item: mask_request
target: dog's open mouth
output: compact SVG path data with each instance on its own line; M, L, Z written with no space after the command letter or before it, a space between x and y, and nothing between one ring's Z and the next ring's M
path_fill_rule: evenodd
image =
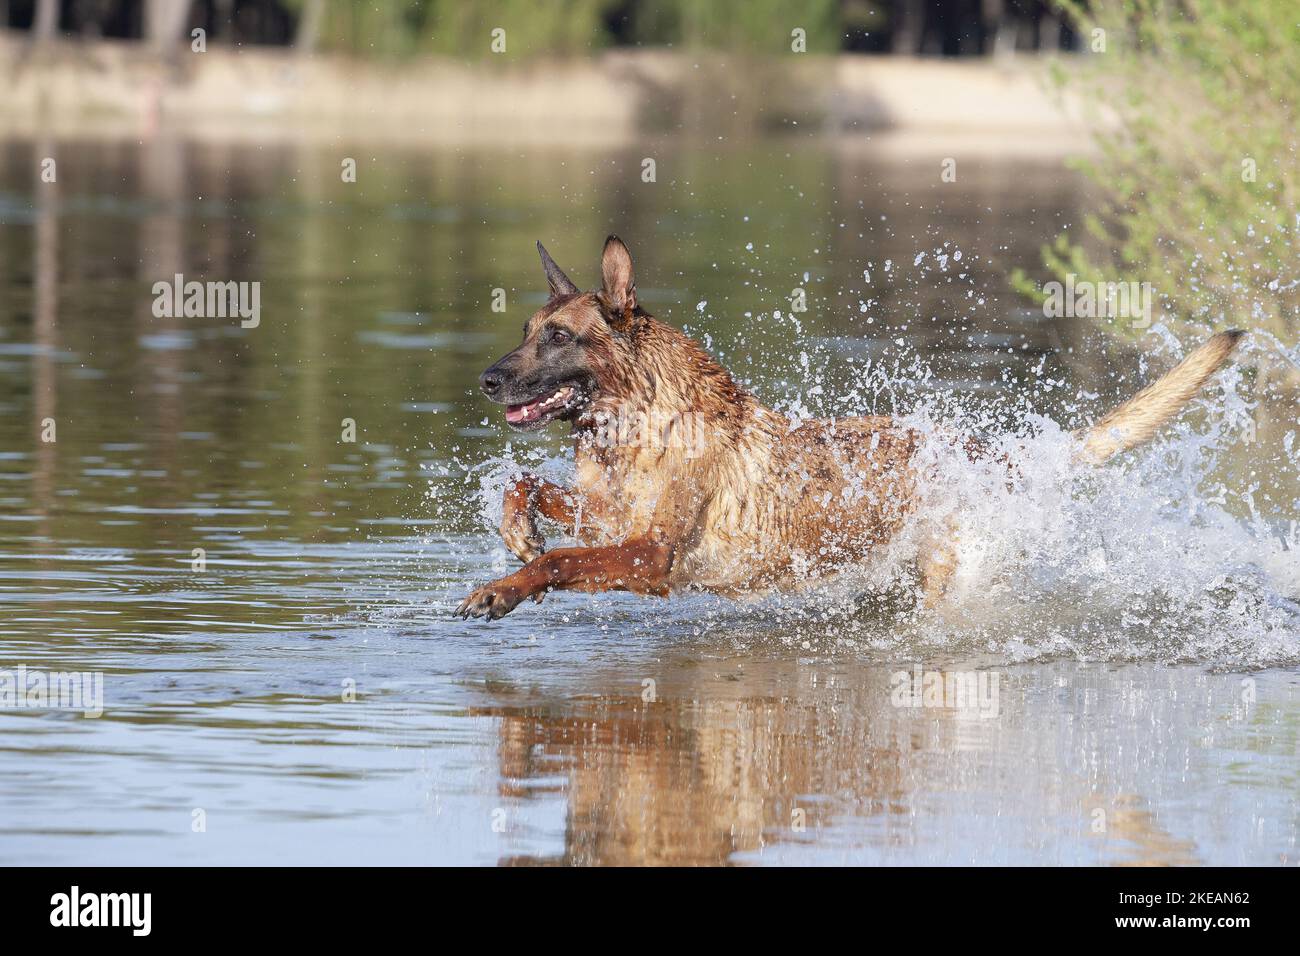
M528 427L552 421L578 405L582 399L582 392L574 385L560 385L551 393L525 403L507 405L505 413L506 419L509 424L516 427Z

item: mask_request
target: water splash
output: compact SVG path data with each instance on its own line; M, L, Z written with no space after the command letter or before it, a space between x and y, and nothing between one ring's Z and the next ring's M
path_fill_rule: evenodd
M792 419L887 412L926 438L917 464L924 481L922 515L870 562L794 592L734 601L712 598L639 605L660 630L725 633L813 648L844 644L883 654L920 646L958 653L989 652L1015 660L1065 656L1083 660L1196 662L1215 668L1242 669L1300 664L1300 539L1294 509L1300 474L1294 428L1263 442L1254 433L1257 418L1294 423L1294 393L1273 381L1273 391L1259 388L1261 367L1276 358L1294 366L1298 357L1268 338L1247 342L1231 364L1182 417L1151 444L1099 468L1077 463L1069 430L1101 415L1095 396L1047 374L1041 361L1018 386L985 393L945 382L902 336L855 340L815 338L790 311L754 317L770 337L775 326L796 337L797 374L771 405ZM486 462L465 462L458 506L448 501L447 486L433 482L434 510L465 506L465 492L482 528L496 529L506 482L525 469L566 485L572 459L525 444ZM931 612L919 606L914 561L921 536L949 522L954 530L960 566L946 598ZM1162 367L1184 352L1172 331L1152 329ZM953 438L976 435L988 453L974 462ZM938 250L933 268L947 272L960 260L959 250ZM1265 494L1262 474L1269 485L1292 493Z

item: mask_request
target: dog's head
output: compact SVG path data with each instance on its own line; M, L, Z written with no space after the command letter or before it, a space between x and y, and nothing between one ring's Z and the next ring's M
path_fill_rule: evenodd
M560 269L539 242L538 246L550 291L548 302L525 323L523 343L483 372L479 382L484 393L490 400L506 406L506 421L517 430L536 430L555 420L575 421L596 401L617 387L616 365L632 325L643 316L637 305L630 252L615 235L607 238L602 255L602 289L583 294Z

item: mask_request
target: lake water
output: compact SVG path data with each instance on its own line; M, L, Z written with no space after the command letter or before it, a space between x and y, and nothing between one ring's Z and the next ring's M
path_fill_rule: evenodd
M0 709L0 854L7 863L920 864L1294 864L1300 854L1300 579L1293 393L1260 390L1272 344L1256 343L1178 429L1135 458L1065 485L1052 466L1051 435L1026 441L1027 495L980 513L971 573L939 616L853 589L753 600L554 594L493 624L450 617L467 591L515 565L492 532L495 491L509 461L564 475L561 435L519 437L476 392L476 374L516 343L523 319L543 301L537 238L580 285L595 285L601 241L615 230L632 246L642 303L705 340L761 397L792 413L915 412L935 396L978 417L1024 406L1075 426L1145 381L1142 351L1077 319L1048 320L1008 293L1006 275L1089 209L1088 191L1057 162L984 157L963 163L958 183L940 182L939 157L878 155L868 146L785 143L664 148L654 183L642 183L640 154L552 151L405 152L212 146L161 139L145 144L8 142L0 153L0 670L103 673L103 716L62 709ZM173 278L259 281L261 320L155 317L152 285ZM898 706L900 681L921 671L972 674L989 690L984 707ZM1158 330L1144 343L1164 369L1172 340ZM809 311L790 314L793 288L806 290ZM57 182L39 180L45 156L57 158ZM355 184L339 176L347 156L358 160Z

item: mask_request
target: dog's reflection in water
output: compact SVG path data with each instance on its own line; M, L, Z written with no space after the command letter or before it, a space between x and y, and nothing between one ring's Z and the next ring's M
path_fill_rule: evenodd
M569 700L561 704L505 704L473 709L470 714L498 721L499 795L505 802L565 799L563 849L541 855L504 853L502 865L713 865L773 859L825 863L979 862L997 849L977 846L981 839L1004 839L1008 816L1027 828L1026 839L1064 836L1031 831L1055 820L1099 851L1093 860L1140 865L1180 865L1196 859L1194 845L1164 832L1136 794L1102 796L1079 777L1077 789L1042 795L1025 786L1009 786L1004 720L1023 721L1007 714L994 721L944 710L910 711L892 705L889 668L865 668L847 685L777 666L778 673L749 672L723 682L710 666L711 692L692 693L690 685L661 687L658 701L648 702L636 693ZM977 807L1004 820L969 831L955 818ZM1110 808L1110 832L1091 835L1088 830L1098 805ZM1059 783L1077 778L1064 767L1050 775ZM1031 734L1032 728L1020 724L1011 734ZM925 845L938 839L961 845Z

